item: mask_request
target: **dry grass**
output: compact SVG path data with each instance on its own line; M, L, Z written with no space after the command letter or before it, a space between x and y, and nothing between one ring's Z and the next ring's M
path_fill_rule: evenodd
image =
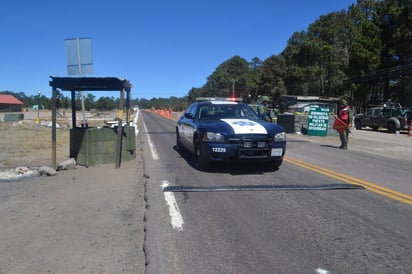
M19 166L32 166L51 165L52 153L51 128L36 124L32 121L25 121L20 123L0 122L0 169L13 168ZM56 140L56 158L58 162L65 160L69 158L69 145L70 141L68 128L57 129Z
M4 122L0 120L0 169L3 170L20 166L26 166L35 167L44 165L51 166L52 162L52 131L51 127L44 126L35 122L36 112L32 113L25 113L25 116L30 118L17 122ZM65 118L61 117L57 119L57 123L61 127L57 129L56 136L56 158L57 164L68 159L70 155L70 142L71 114L67 113ZM88 113L88 126L93 127L102 126L106 120L112 120L109 118L115 116L111 113L107 113L102 117L94 116ZM42 121L50 121L50 117L45 114L41 113L40 117ZM81 114L78 114L76 118L81 119Z

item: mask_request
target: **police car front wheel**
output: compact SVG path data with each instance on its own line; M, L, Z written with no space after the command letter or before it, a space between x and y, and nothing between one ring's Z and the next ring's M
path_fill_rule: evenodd
M209 162L206 158L203 151L202 152L201 142L199 138L200 137L196 137L194 143L194 166L199 170L206 170L209 166Z

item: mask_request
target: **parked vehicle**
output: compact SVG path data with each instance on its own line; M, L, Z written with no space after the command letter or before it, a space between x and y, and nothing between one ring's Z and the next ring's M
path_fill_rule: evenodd
M178 121L176 127L176 140L178 149L184 148L194 154L194 166L201 170L206 170L211 162L220 162L249 161L253 163L263 162L267 163L276 170L282 163L286 148L286 136L284 128L276 124L262 120L252 108L246 104L241 102L223 98L199 98L194 103L190 104Z
M354 124L356 129L361 129L364 127L369 127L375 130L379 128L386 128L388 132L393 133L399 130L408 130L410 125L410 109L397 106L386 106L381 106L369 108L366 114L355 115Z

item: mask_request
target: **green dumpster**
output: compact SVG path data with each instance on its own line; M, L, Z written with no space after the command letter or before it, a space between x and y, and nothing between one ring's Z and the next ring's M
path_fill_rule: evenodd
M70 157L75 158L78 165L89 166L94 166L99 164L114 163L116 158L117 140L117 128L72 128L70 131ZM125 126L123 129L122 144L121 157L121 161L125 161L132 160L136 158L135 128L130 126Z

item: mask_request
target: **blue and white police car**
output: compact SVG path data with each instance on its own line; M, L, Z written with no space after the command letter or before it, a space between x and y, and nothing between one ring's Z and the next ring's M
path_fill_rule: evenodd
M177 122L176 131L176 141L178 149L184 148L194 154L194 166L200 170L206 170L212 162L229 162L238 161L265 162L274 169L278 169L282 163L286 148L286 136L284 128L274 123L267 122L261 119L253 109L248 105L239 100L227 98L209 98L203 97L190 104Z

